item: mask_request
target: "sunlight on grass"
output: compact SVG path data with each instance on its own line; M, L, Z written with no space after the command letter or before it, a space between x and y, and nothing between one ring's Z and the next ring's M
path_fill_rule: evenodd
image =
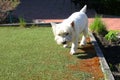
M54 40L53 34L51 28L45 27L33 28L29 28L11 27L0 27L0 50L0 80L86 80L91 79L91 75L85 72L70 70L67 66L70 64L75 64L78 59L77 60L75 56L71 57L69 54L69 49L65 49L61 46L58 46Z

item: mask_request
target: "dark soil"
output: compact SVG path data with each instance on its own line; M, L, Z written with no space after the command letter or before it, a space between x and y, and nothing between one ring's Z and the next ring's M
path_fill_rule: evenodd
M102 36L94 34L95 37L102 51L104 56L105 56L106 60L107 61L110 68L112 72L115 79L116 80L120 80L120 39L119 39L116 41L109 43L111 42L109 42Z

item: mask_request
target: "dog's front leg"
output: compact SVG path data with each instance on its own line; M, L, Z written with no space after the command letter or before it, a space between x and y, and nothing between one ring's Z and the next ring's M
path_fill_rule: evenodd
M70 54L72 55L75 54L78 46L78 38L76 38L72 43Z

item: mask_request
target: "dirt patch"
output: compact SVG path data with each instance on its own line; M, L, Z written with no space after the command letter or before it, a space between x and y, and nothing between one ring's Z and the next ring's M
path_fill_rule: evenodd
M70 69L80 71L78 70L90 73L93 77L91 77L95 80L98 80L103 78L104 77L102 71L101 71L98 57L95 57L93 58L80 61L75 65L69 65L69 67Z
M96 54L94 47L91 43L87 44L86 46L82 47L79 48L77 52L79 53L76 55L78 59L78 62L74 65L70 65L67 67L71 70L82 71L90 73L93 77L92 76L93 80L97 80L105 78L104 77L104 76L100 67L99 59L97 55ZM91 41L90 40L89 38L87 42ZM84 52L83 54L81 53Z

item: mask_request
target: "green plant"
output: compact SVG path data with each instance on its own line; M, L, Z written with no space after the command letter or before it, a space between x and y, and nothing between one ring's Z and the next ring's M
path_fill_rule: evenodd
M20 16L19 21L20 27L25 27L26 25L25 19L21 17Z
M90 30L95 33L105 35L107 32L106 27L102 20L101 21L101 16L95 16L94 22L90 25Z
M111 42L114 41L118 40L117 39L117 32L115 31L109 31L108 34L105 35L105 39L106 39Z

